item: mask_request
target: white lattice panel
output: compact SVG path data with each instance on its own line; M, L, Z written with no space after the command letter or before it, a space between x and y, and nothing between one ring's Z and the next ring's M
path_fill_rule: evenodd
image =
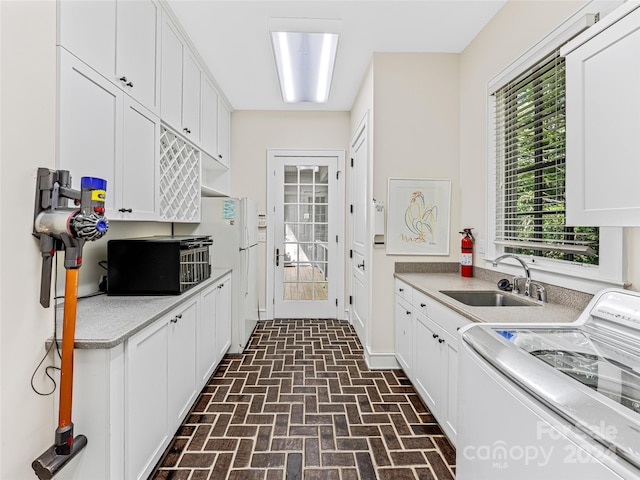
M160 158L160 217L164 219L182 221L195 220L199 219L200 197L200 152L176 134L162 126L160 141L161 145Z

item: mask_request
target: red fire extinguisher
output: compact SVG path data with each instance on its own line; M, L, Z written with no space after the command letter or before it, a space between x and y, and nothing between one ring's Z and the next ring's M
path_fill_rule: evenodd
M471 232L471 228L466 228L461 232L460 232L463 236L461 243L461 277L473 277L473 243L474 239Z

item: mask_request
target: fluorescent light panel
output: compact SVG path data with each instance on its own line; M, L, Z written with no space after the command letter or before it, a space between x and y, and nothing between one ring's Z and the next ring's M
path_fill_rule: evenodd
M336 55L339 33L320 33L272 31L271 35L283 99L288 103L300 103L304 102L321 103L327 102L331 85Z

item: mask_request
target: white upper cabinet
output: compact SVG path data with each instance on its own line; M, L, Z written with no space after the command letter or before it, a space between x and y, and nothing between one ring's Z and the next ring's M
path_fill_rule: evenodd
M77 57L99 72L107 76L113 73L115 69L116 47L116 24L117 12L115 0L80 1L61 0L58 3L58 44L63 46Z
M117 35L116 68L115 77L130 95L155 113L159 114L159 77L156 72L159 59L159 48L157 40L157 35L159 30L161 13L158 5L151 1L125 1L118 1L117 8Z
M197 143L200 143L200 107L201 97L200 93L201 73L198 63L189 51L185 51L183 61L183 84L182 107L182 129L187 135L189 139Z
M60 59L58 75L59 92L58 167L69 170L77 182L82 175L105 178L108 183L106 210L110 220L161 221L199 221L199 196L228 196L230 191L230 111L209 72L166 3L157 0L57 0L57 40ZM177 142L185 147L177 157L171 149Z
M636 184L640 174L640 57L640 10L636 4L625 4L568 44L561 52L566 56L567 78L566 84L567 118L567 171L566 175L567 223L573 225L596 226L640 226L640 190Z
M110 82L73 56L59 48L59 72L58 113L59 117L57 167L71 172L75 188L79 187L80 177L87 176L102 178L107 181L107 193L105 205L107 216L112 218L116 210L117 198L120 194L119 185L117 181L116 169L121 157L122 133L121 126L123 92Z
M219 97L218 102L218 152L217 156L220 162L230 168L230 111L224 102Z
M151 112L126 95L112 83L63 49L59 49L59 133L57 167L71 171L76 187L81 176L93 176L105 179L107 183L106 213L109 218L115 220L156 220L158 213L158 195L156 186L158 177L159 119Z
M161 116L164 121L178 129L182 126L182 79L183 45L181 37L173 23L165 16L162 21L161 48Z
M122 219L139 220L158 220L159 193L158 188L159 166L158 162L160 141L160 123L158 118L149 111L129 97L125 96L123 127L123 156L119 173L121 192L120 202L117 209Z
M203 76L202 82L201 113L201 144L203 150L213 156L217 156L218 144L218 93L210 80Z
M157 66L159 55L157 37L160 19L160 8L153 0L119 1L112 0L80 1L60 0L58 4L58 43L107 79L115 84L156 114L159 112L159 106Z
M174 24L165 14L162 23L161 83L161 118L191 141L200 144L200 82L201 73L199 65Z

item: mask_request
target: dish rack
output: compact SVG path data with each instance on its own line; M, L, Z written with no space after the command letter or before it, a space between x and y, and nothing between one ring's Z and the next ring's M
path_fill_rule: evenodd
M180 293L185 291L210 277L211 273L209 246L206 244L186 249L180 251Z

